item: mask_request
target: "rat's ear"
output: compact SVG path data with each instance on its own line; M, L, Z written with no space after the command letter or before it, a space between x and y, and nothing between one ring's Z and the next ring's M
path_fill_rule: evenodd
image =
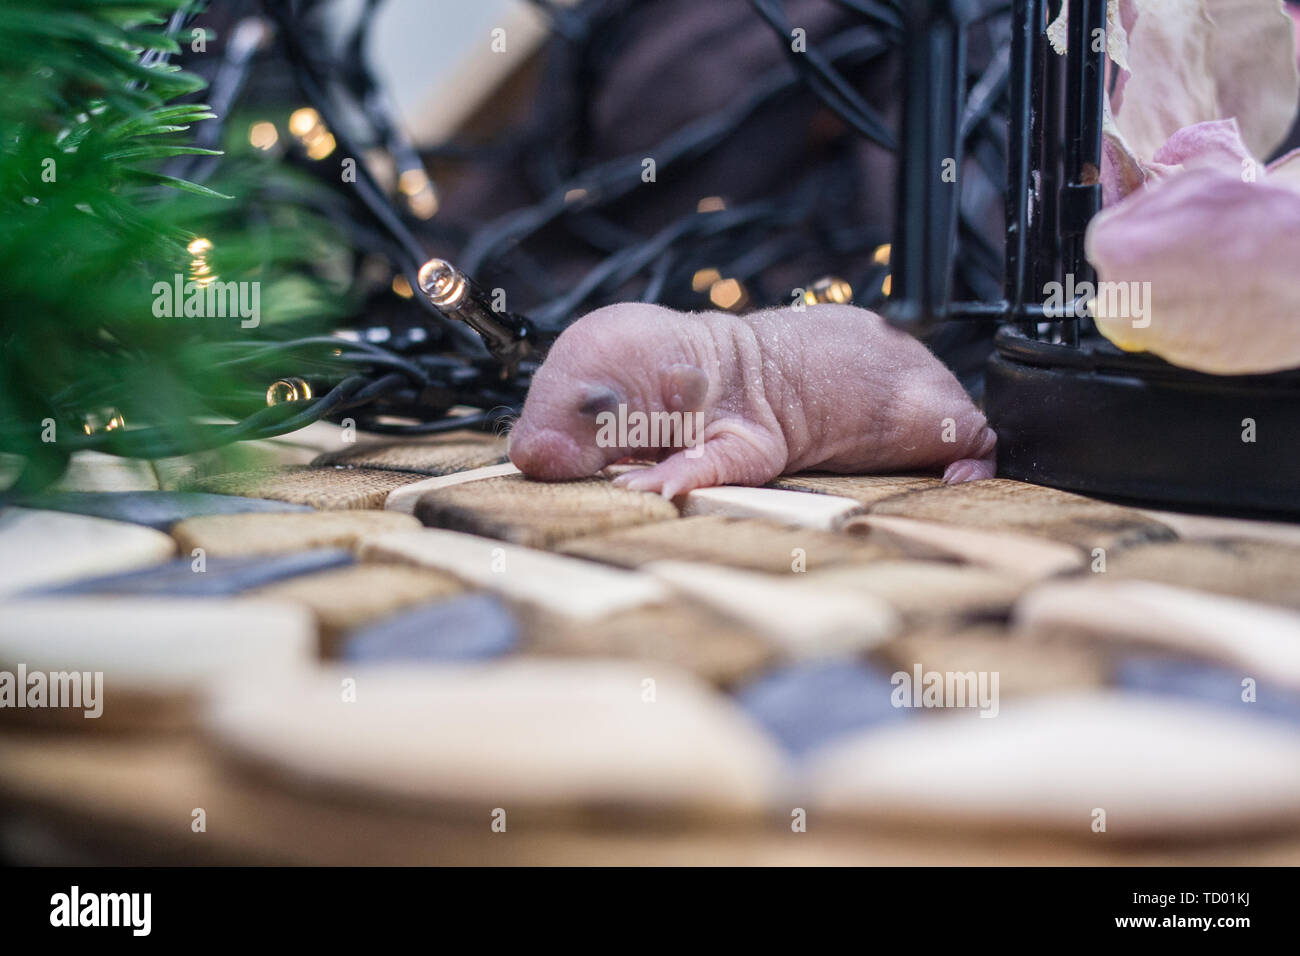
M666 375L665 404L669 411L678 411L682 412L702 410L707 396L709 381L705 372L697 366L685 364L676 364L669 367Z
M581 414L595 417L603 412L615 412L622 400L615 390L606 386L586 385L581 391L578 409Z

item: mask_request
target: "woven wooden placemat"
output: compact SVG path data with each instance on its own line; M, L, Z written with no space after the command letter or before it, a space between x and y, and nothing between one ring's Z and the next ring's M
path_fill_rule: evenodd
M923 628L883 643L873 650L872 656L884 666L905 673L915 681L916 669L943 674L997 674L997 693L1006 696L1034 696L1102 686L1107 682L1109 669L1108 661L1088 648L1061 642L1042 642L1013 637L1008 628L994 624Z
M15 507L0 508L0 596L30 589L58 586L86 577L126 572L158 565L175 555L175 543L166 533L148 527L96 517Z
M1103 576L1107 579L1136 579L1162 583L1282 606L1300 610L1300 547L1267 541L1213 540L1146 543L1122 550L1108 557Z
M1171 529L1135 510L1058 490L1005 479L991 479L916 491L880 501L869 509L872 515L894 515L938 521L960 526L1021 531L1064 542L1089 550L1096 548L1108 549L1153 540L1173 540L1176 536Z
M65 471L51 487L50 491L73 492L113 492L152 491L160 489L159 480L148 460L131 459L93 451L82 451L72 454Z
M312 668L316 636L315 624L304 610L278 601L215 601L209 598L109 597L94 595L9 599L0 618L0 671L78 675L81 684L71 706L43 706L31 708L0 707L0 724L19 717L82 732L103 730L174 729L191 722L207 688L224 681L241 681L253 672L272 680L294 671ZM100 711L96 718L83 716L93 706Z
M634 525L678 519L676 506L659 496L620 488L601 478L555 483L531 481L519 475L509 475L430 491L418 500L414 514L427 526L472 533L536 548L548 548L570 538Z
M526 630L525 652L549 656L626 658L670 664L719 686L737 685L771 665L776 655L771 644L748 629L695 604L677 601L616 612L593 621L577 622L535 609L521 608L519 614Z
M941 622L1006 618L1017 597L1027 588L1027 581L983 568L931 561L889 560L868 564L839 566L809 575L809 580L824 587L843 588L880 597L899 614L910 628Z
M320 455L312 464L319 466L340 465L408 472L428 476L439 476L505 462L507 458L505 440L491 435L459 432L449 436L437 436L397 442L370 443Z
M893 544L809 528L791 527L763 520L717 516L697 516L669 522L657 522L569 540L557 547L563 553L625 567L637 567L655 560L697 561L777 574L789 574L854 562L863 562L902 556L902 551Z
M412 564L438 569L514 603L535 606L574 621L591 621L616 612L666 601L670 592L650 576L469 534L439 529L424 528L417 531L395 533L367 539L359 551L362 560Z
M942 481L938 477L911 475L860 476L822 474L798 474L782 477L770 483L768 487L779 489L840 496L853 499L864 505L869 506L890 498L916 491L942 487Z
M304 606L313 613L319 625L321 654L325 657L335 657L341 641L349 631L406 608L447 598L464 592L464 588L451 576L433 569L406 565L368 563L294 578L259 589L250 595Z
M682 516L714 516L762 519L779 523L829 531L838 530L846 520L863 512L863 506L853 499L829 494L812 494L765 487L761 488L742 486L718 486L695 489L679 499Z
M198 479L190 484L189 490L265 498L309 505L322 510L381 509L389 492L417 480L417 476L407 473L374 469L330 467L290 467L221 474Z
M1085 566L1090 556L1074 545L1024 532L956 525L895 515L866 514L849 518L839 530L848 535L861 535L881 544L888 543L902 550L908 557L969 563L999 571L1018 578L1039 579L1070 572Z
M262 513L205 516L188 519L173 526L171 532L184 555L200 547L210 556L238 556L288 553L321 548L354 548L367 536L421 527L410 515L390 511L367 510L357 511Z
M150 462L161 490L174 491L190 489L197 480L212 476L249 471L308 465L320 453L314 450L267 440L254 440L237 443L187 455L154 460Z

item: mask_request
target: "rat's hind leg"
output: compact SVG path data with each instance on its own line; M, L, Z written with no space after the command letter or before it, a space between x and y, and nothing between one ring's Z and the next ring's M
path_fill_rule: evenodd
M943 481L948 484L955 484L969 481L994 478L996 473L996 433L986 425L977 439L973 456L954 461L948 465L944 472Z
M983 479L989 479L995 477L996 465L994 458L990 457L983 459L963 459L950 463L944 472L943 481L947 484L954 484Z
M785 458L763 453L759 445L734 431L727 431L709 439L699 446L678 451L649 468L625 473L614 480L614 484L633 490L657 492L669 499L699 488L730 484L761 485L780 475Z

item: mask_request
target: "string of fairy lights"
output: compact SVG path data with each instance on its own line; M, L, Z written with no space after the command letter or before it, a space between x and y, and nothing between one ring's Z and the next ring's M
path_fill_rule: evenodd
M350 417L365 431L422 435L466 427L488 429L518 411L546 347L565 326L593 307L623 299L735 311L790 304L790 290L768 279L774 267L796 258L848 265L850 273L810 275L801 295L806 303L850 302L878 309L890 293L890 235L853 223L849 209L830 224L823 197L853 192L860 171L848 150L830 150L781 193L736 203L715 195L703 196L677 220L645 234L629 228L613 210L643 188L643 156L653 155L660 169L691 171L766 109L809 91L842 122L845 138L860 137L885 149L897 148L889 122L858 92L858 77L899 48L903 21L897 2L834 0L844 15L840 28L751 80L743 91L711 114L694 119L637 155L592 162L554 129L569 129L591 109L593 64L606 62L634 28L637 0L579 0L571 5L532 0L554 26L541 81L548 91L528 122L485 144L446 143L417 149L394 118L366 55L381 0L364 0L337 43L339 6L331 0L239 0L226 10L235 20L206 94L218 118L201 125L200 145L214 146L237 134L251 147L312 172L336 199L321 209L341 227L352 249L358 280L371 290L360 313L328 335L278 341L263 337L218 344L224 367L265 383L267 407L233 423L198 426L182 437L151 428L134 429L112 414L86 426L86 448L110 438L113 453L162 458L291 431L320 419ZM532 201L463 231L441 221L442 196L431 170L444 163L515 164L527 156ZM1002 188L997 161L1006 151L1005 124L985 121L1006 107L992 71L970 79L981 98L981 114L962 131L995 191ZM299 103L278 116L255 117L239 132L228 126L242 99L274 65L289 76ZM556 231L598 258L581 276L559 284L532 247L550 245ZM958 258L958 277L979 295L1001 283L1001 262L979 241ZM787 51L792 28L780 0L751 0L752 10ZM167 173L202 182L221 159L196 155L174 159ZM190 244L190 280L210 281L212 244L200 237ZM1011 3L987 0L980 21L994 36L1005 23ZM175 34L189 27L204 5L197 2L167 27ZM508 312L484 289L506 289L525 314ZM337 158L356 157L354 178L339 182ZM979 229L964 222L962 239Z

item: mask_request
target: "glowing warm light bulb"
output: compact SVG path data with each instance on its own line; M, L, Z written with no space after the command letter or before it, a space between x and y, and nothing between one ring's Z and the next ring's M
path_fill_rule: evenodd
M846 280L832 276L828 276L815 281L804 293L804 300L807 305L824 304L846 304L852 301L852 287Z
M403 171L398 180L398 187L401 192L409 196L417 194L429 185L429 178L423 169L412 168Z
M249 132L249 141L252 146L260 150L267 151L274 147L278 141L278 131L274 123L266 121L259 121L251 125Z
M727 278L714 283L710 289L709 294L710 301L719 308L731 311L741 308L747 300L747 294L742 284L734 278Z
M294 111L290 116L288 125L291 133L299 137L305 137L321 124L320 114L312 107L303 107Z
M305 139L306 151L308 157L314 160L319 160L327 157L334 151L336 144L335 137L322 127L318 127Z
M706 292L716 283L722 279L720 272L716 268L708 267L699 270L695 272L692 278L692 287L693 291L702 293Z
M206 257L213 247L211 241L203 237L197 237L187 245L187 250L192 257L189 270L190 278L201 286L205 287L213 282L217 277L213 272Z
M445 260L433 259L425 263L418 272L417 281L422 291L436 307L443 309L455 309L460 307L467 297L469 290L467 279Z
M106 408L96 412L88 413L82 416L82 427L85 434L91 435L102 432L118 431L125 428L125 422L121 413L115 408Z
M433 185L425 171L419 168L412 168L402 172L398 180L398 188L407 198L407 204L413 214L422 219L429 219L437 212L439 205Z

